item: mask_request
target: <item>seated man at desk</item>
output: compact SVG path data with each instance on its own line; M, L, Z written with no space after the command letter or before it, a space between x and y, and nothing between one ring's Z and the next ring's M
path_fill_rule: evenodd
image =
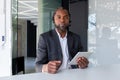
M70 20L69 21L70 17L69 12L65 9L61 7L59 8L54 12L53 17L53 22L55 26L55 29L51 30L40 35L39 41L38 44L38 50L36 60L36 71L38 72L42 72L55 73L59 70L68 69L68 64L73 57L78 53L76 52L82 51L83 48L82 47L80 39L80 35L79 37L78 35L74 33L69 31L68 29ZM89 61L84 57L80 57L75 61L77 62L77 66L78 68L82 68L82 69L87 67L89 63ZM72 65L71 68L73 67Z

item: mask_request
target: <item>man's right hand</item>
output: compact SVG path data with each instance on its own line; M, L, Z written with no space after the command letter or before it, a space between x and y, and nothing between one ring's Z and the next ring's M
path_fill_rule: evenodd
M56 73L59 68L61 64L61 61L49 61L48 64L43 65L42 70L42 72L46 72L54 74L55 73Z

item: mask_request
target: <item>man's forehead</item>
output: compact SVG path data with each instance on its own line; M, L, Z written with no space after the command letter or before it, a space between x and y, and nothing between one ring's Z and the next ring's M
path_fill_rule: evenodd
M56 13L57 15L61 14L68 15L68 11L64 9L60 9L56 11Z

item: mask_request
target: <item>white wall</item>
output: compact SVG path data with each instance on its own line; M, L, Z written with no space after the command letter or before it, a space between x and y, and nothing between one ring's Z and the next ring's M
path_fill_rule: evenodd
M11 40L11 0L0 0L0 25L1 23L0 30L0 77L6 76L10 76L12 71L10 70L12 70L11 67L11 51L12 53L11 49L12 51L11 47L11 43L12 45ZM4 41L2 41L2 36L4 36L5 37ZM6 2L6 6L4 5ZM6 18L6 22L5 20Z

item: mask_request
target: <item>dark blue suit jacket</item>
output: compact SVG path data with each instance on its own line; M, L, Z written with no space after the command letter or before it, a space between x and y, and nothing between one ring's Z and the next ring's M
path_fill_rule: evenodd
M54 30L49 30L51 31L41 34L40 36L38 44L38 50L36 60L36 71L39 72L42 70L42 66L43 64L47 64L49 61L56 60L61 60L61 62L63 58L62 56L62 52L60 44L58 35L56 31L55 32L55 28ZM68 48L69 56L70 56L69 59L70 61L76 54L76 53L83 50L83 48L81 44L80 36L76 34L69 31L68 30L67 37Z

